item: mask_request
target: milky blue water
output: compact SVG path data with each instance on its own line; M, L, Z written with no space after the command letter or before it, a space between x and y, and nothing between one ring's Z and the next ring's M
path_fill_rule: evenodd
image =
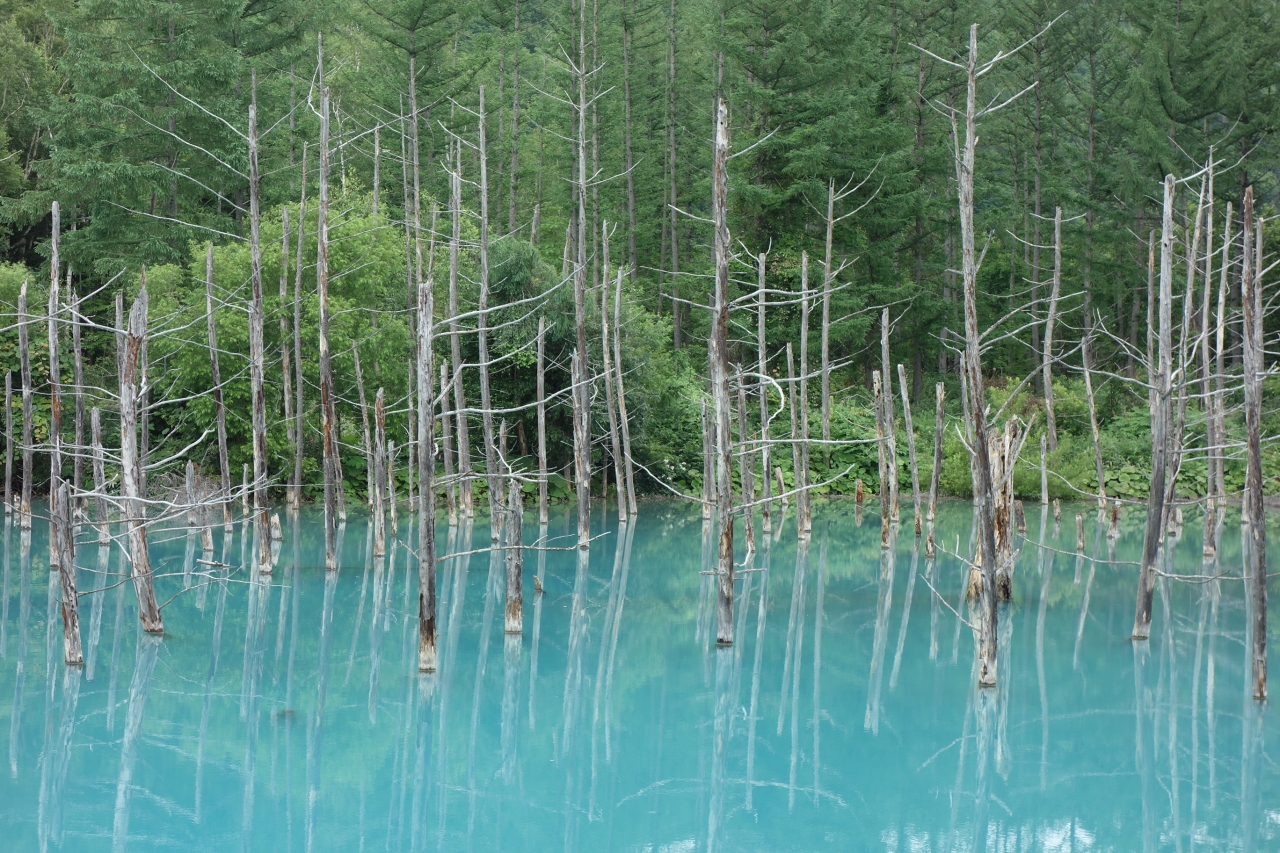
M100 551L86 528L76 559L81 600L86 666L63 667L56 584L49 584L46 528L38 519L29 540L5 526L0 622L0 849L8 851L527 851L1044 851L1275 850L1280 844L1280 781L1277 716L1249 700L1238 526L1226 525L1217 563L1202 564L1199 518L1189 517L1168 571L1222 580L1160 585L1151 642L1130 643L1142 512L1130 509L1113 549L1087 507L1070 508L1059 530L1032 505L1014 576L1014 602L1001 612L999 689L972 688L973 634L960 617L971 522L967 503L940 508L937 562L918 552L907 508L894 547L882 555L875 512L860 522L847 502L816 505L812 542L798 548L793 517L751 558L737 585L737 640L729 649L714 645L714 589L702 571L709 549L697 509L670 503L646 503L631 530L600 508L588 566L567 549L526 553L524 636L503 635L501 555L459 556L440 565L441 672L416 674L415 530L405 515L385 565L372 559L366 518L353 515L343 533L341 571L325 574L320 516L309 510L290 522L274 573L261 581L242 569L248 548L241 525L226 541L218 527L210 566L196 536L181 528L151 534L166 633L162 640L142 635L119 548ZM489 528L482 518L473 531L440 532L441 554L487 548ZM558 508L545 537L553 548L572 544L569 509ZM1085 555L1075 554L1074 511L1086 510ZM536 519L528 517L524 541L539 541Z

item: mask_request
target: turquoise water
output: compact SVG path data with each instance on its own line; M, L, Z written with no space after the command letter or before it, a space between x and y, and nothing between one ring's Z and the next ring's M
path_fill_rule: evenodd
M860 523L848 503L818 504L810 546L798 550L791 517L768 548L759 548L737 585L737 642L729 649L714 646L714 587L700 571L709 549L696 508L650 502L630 532L598 509L589 566L580 572L573 551L526 554L524 636L502 635L503 566L483 552L440 563L441 673L427 678L416 674L416 574L406 547L417 535L404 515L385 567L373 562L366 518L353 516L344 529L341 571L325 574L320 517L311 510L284 524L285 539L274 574L263 583L239 568L249 553L241 525L228 540L215 529L215 566L202 565L198 536L181 529L153 533L153 552L167 633L162 641L140 634L131 586L120 585L121 553L83 542L77 552L80 590L108 588L81 601L86 666L63 667L56 586L49 583L46 528L38 520L27 549L18 530L5 527L0 649L0 849L11 851L419 851L808 851L812 850L1005 851L1275 850L1280 842L1280 771L1268 750L1280 741L1275 714L1248 699L1243 589L1239 580L1162 585L1150 644L1130 643L1141 511L1130 509L1114 553L1088 513L1085 560L1075 556L1074 507L1058 531L1033 505L1014 577L1014 601L1001 615L1000 688L978 693L972 686L973 634L958 617L965 571L947 552L932 565L916 552L907 508L896 546L882 557L875 513ZM1240 574L1240 530L1228 524L1217 565L1202 566L1198 519L1189 517L1171 569L1189 575ZM938 541L945 552L967 549L971 524L967 503L941 506ZM439 533L442 554L486 547L489 527L480 519L472 532ZM546 536L554 547L572 544L570 510L559 507ZM525 519L526 543L540 535L535 520Z

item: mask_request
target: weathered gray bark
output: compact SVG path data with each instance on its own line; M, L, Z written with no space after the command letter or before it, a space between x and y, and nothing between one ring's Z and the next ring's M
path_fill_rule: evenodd
M935 553L934 530L942 463L943 442L945 426L945 385L939 381L935 387L935 425L932 468L927 512L928 534L926 545L926 557L933 557Z
M881 316L881 344L882 380L884 384L884 392L883 396L886 460L888 479L891 520L895 525L900 519L900 493L898 477L898 461L896 439L896 417L894 411L892 387L892 372L889 354L889 315L888 308L883 308Z
M418 605L418 669L423 672L434 672L437 667L437 599L435 461L435 423L433 409L434 306L433 279L430 274L426 280L419 280L417 286L417 419L417 441L420 449L417 458L419 488L417 497L418 525L418 562L419 582ZM448 399L442 375L441 400ZM434 271L431 263L429 273Z
M1259 217L1255 224L1253 186L1248 186L1245 191L1242 207L1243 264L1241 278L1247 464L1244 501L1247 543L1245 554L1250 603L1249 614L1252 623L1251 670L1254 700L1267 701L1267 575L1265 513L1264 509L1260 427L1262 413L1263 385L1266 370L1263 327L1264 307L1261 278L1263 271L1263 220ZM1254 246L1249 245L1251 236L1255 238Z
M385 537L386 533L385 504L387 473L386 467L387 451L385 424L385 397L383 388L379 388L375 400L375 436L372 449L369 454L369 476L373 531L373 555L376 561L385 555L386 549ZM368 441L368 424L366 416L366 444Z
M609 426L610 452L613 462L618 518L619 522L626 522L627 516L626 484L615 393L615 378L613 368L613 355L610 339L608 298L610 270L608 222L604 221L601 228L602 250L604 256L600 302L601 344L607 416Z
M1048 310L1045 323L1045 332L1043 344L1042 368L1048 448L1051 452L1056 451L1058 443L1052 384L1053 336L1061 284L1061 268L1062 264L1061 237L1062 214L1061 207L1055 207L1054 236L1054 266Z
M439 368L441 412L441 441L444 472L447 522L450 529L458 525L458 498L453 447L453 427L450 406L450 393L449 366L447 360L443 360ZM420 476L420 489L424 487Z
M1172 363L1171 326L1174 229L1173 216L1175 181L1173 175L1167 175L1164 182L1163 215L1160 255L1158 320L1158 357L1149 363L1152 400L1151 410L1152 476L1138 586L1136 610L1132 638L1136 640L1149 640L1155 581L1156 564L1165 538L1165 508Z
M95 522L98 532L98 545L103 546L109 545L110 541L107 508L105 462L105 456L102 442L100 410L95 406L91 411L92 471L95 502Z
M727 220L727 169L729 142L728 108L722 97L717 104L713 157L713 251L715 263L715 310L712 320L711 386L715 402L716 470L716 497L718 540L717 559L717 645L730 645L733 641L733 596L734 592L732 470L732 449L728 339L729 313L729 267L730 237Z
M713 499L714 483L714 440L710 415L707 399L704 395L701 399L701 421L703 448L702 458L703 468L701 504L701 514L704 521L711 519Z
M833 267L833 234L835 221L834 212L835 195L834 178L829 179L826 219L824 265L820 338L821 376L821 413L824 467L830 468L831 450L830 397L830 371L829 348L831 292L834 274ZM917 535L919 535L919 519L917 518ZM917 510L919 509L917 495Z
M450 194L451 234L449 244L449 274L446 316L449 326L451 361L451 376L457 432L458 471L461 513L466 519L474 516L474 499L466 397L461 374L462 366L460 327L457 319L459 311L458 278L461 237L461 180L461 144L454 142L453 167L450 173Z
M901 363L897 367L901 395L903 401L904 423L908 445L909 465L913 491L914 523L916 537L922 536L922 517L918 471L913 424L910 406L910 391L907 380L905 369Z
M748 449L750 438L748 431L746 411L747 400L745 379L740 368L738 372L737 403L736 409L739 441L738 448L738 458L741 498L744 509L743 515L745 542L748 552L753 552L756 547L754 525L754 486L753 455Z
M374 444L372 440L368 405L364 387L362 369L358 351L358 345L353 345L352 349L353 361L362 426L362 441L366 464L366 505L371 512L375 505L375 493L381 481L375 473L376 466ZM374 556L382 556L380 551Z
M296 421L294 429L295 440L294 467L289 493L289 507L296 512L300 507L305 439L304 432L304 381L301 336L302 314L302 290L303 260L305 229L307 170L306 165L308 146L303 142L301 186L296 243L294 288L293 297L293 349L296 397L294 410Z
M337 570L337 482L341 477L337 452L336 417L329 337L329 296L328 229L330 149L329 128L330 92L324 82L323 55L321 51L318 74L320 91L319 164L317 230L317 261L316 270L318 301L320 396L321 400L321 425L324 468L324 499L325 565L327 570Z
M5 378L5 472L4 495L4 514L9 517L13 512L12 500L13 436L13 428L12 405L13 398L12 389L12 371L6 371Z
M590 403L589 388L590 378L587 359L586 311L587 263L586 253L587 229L586 217L587 173L586 127L588 103L586 88L587 76L585 46L585 14L579 16L577 77L576 130L576 218L573 223L576 231L573 283L575 334L573 396L574 461L577 504L577 542L581 558L589 546L590 530ZM678 348L679 331L677 326L676 336Z
M485 453L487 495L489 504L491 541L496 542L499 535L502 516L502 489L494 437L489 371L490 359L488 344L487 318L490 282L488 251L489 247L486 124L484 101L484 86L479 87L478 147L480 178L479 182L480 200L479 233L479 300L477 314L477 332L482 424Z
M226 431L226 414L219 360L213 293L213 245L209 243L206 249L206 317L217 434L220 471L221 497L224 528L229 531L232 523L231 498L231 488Z
M73 467L72 494L74 505L83 505L84 435L85 377L81 330L80 300L71 286L71 266L67 266L67 289L71 311L70 323L72 332L74 397Z
M59 303L60 288L59 251L60 209L56 200L52 206L51 272L47 309L47 330L50 401L49 439L50 453L50 473L49 496L51 504L57 496L62 477L62 400L59 332L58 328L60 308ZM50 554L52 560L61 560L61 549L52 538Z
M1048 486L1047 449L1047 436L1042 434L1040 440L1040 459L1041 501L1041 505L1048 505L1049 501Z
M617 272L614 308L614 327L613 332L614 364L617 386L617 401L620 426L627 498L628 515L634 518L638 513L636 498L634 468L632 456L629 419L627 410L622 361L621 341L622 271L620 268ZM634 246L634 228L632 236Z
M50 534L52 543L58 554L58 571L61 589L61 613L63 624L64 650L64 660L67 665L80 666L84 663L80 632L76 578L76 571L74 563L75 543L72 503L67 483L60 483L52 501L51 523Z
M537 390L537 431L538 481L538 516L540 525L545 526L548 522L548 478L546 436L545 354L545 339L546 325L545 316L540 316L538 328L536 376Z
M1098 485L1098 507L1103 508L1106 504L1105 474L1100 441L1100 432L1095 398L1092 381L1092 349L1090 340L1087 336L1082 346L1082 361L1087 403L1090 417L1091 435L1094 449L1095 461L1095 474Z
M507 515L505 531L505 541L506 596L504 615L504 631L508 634L521 634L523 629L522 590L523 555L522 535L523 495L519 479L513 476L509 483L507 501Z
M32 418L33 392L28 330L29 318L27 304L28 283L25 279L19 292L18 309L19 319L18 323L21 379L22 383L23 461L21 502L20 509L20 523L23 530L31 529L31 510L33 467L33 425Z
M880 371L876 370L872 372L873 392L873 403L875 411L879 484L879 495L881 507L881 548L887 547L889 542L889 534L891 523L891 501L888 483L888 459L883 397L885 392Z
M803 480L802 473L802 442L800 434L799 419L801 415L799 411L798 392L792 348L789 341L786 346L786 353L788 388L788 407L790 415L790 436L792 452L793 478L793 490L797 495L797 507L799 507ZM783 495L782 502L785 515L786 499L786 491L781 476L781 468L778 467L778 480L779 492ZM798 538L803 539L803 525L798 519L797 528Z
M801 252L801 285L802 289L799 370L799 412L801 436L801 466L797 476L797 519L801 534L807 536L811 530L810 487L810 445L808 393L808 340L811 306L808 284L808 252Z
M129 315L120 381L122 496L127 517L131 574L139 604L139 615L143 629L147 633L162 634L164 629L152 582L152 574L147 541L147 509L141 493L139 473L142 465L138 437L138 418L140 361L147 328L148 296L144 285L136 298Z
M267 437L265 390L264 302L262 264L259 163L256 96L256 70L251 75L251 95L248 124L250 219L251 297L248 314L249 330L252 444L253 450L253 500L258 538L257 568L261 573L270 573L272 569L269 511L267 503Z
M758 253L757 258L757 360L760 425L762 489L762 533L769 534L772 530L770 459L770 422L768 402L766 318L766 297L765 286L766 276L766 253Z

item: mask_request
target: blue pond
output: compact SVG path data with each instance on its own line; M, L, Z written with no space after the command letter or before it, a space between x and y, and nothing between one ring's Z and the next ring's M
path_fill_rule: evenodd
M1240 532L1234 518L1223 531L1217 562L1203 562L1199 517L1190 515L1165 567L1194 581L1160 583L1151 642L1130 643L1142 511L1131 508L1113 545L1088 506L1069 507L1060 528L1032 505L1014 576L1014 601L1001 611L998 689L973 689L973 638L963 597L971 507L954 501L939 508L937 561L926 560L912 533L909 507L892 548L882 554L877 513L859 518L849 502L818 503L811 543L798 547L792 516L750 558L736 588L736 642L715 646L714 587L704 568L712 547L696 507L648 502L630 530L598 507L589 564L581 570L571 549L526 552L524 635L504 636L502 555L488 553L488 524L440 533L440 567L441 671L430 677L416 674L416 530L404 513L385 561L373 559L367 517L353 515L343 531L340 572L324 572L321 518L312 509L284 522L284 542L272 576L244 571L250 546L242 525L203 556L198 533L180 527L152 531L152 548L167 633L161 640L141 634L119 547L100 549L86 527L77 558L81 603L86 665L63 666L57 585L49 583L47 529L38 518L30 535L5 525L0 620L0 849L8 851L862 851L1248 851L1280 848L1280 730L1275 713L1249 700ZM544 540L552 550L572 545L570 509L556 507ZM1085 512L1085 552L1076 555L1075 512ZM535 518L525 521L525 543L540 541Z

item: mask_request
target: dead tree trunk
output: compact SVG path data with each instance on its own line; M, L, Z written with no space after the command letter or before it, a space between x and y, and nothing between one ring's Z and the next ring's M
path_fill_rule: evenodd
M897 368L901 394L903 400L904 422L908 446L909 465L913 491L914 520L915 534L918 538L922 533L922 518L918 472L914 433L910 405L910 391L907 381L905 370L903 364L898 364Z
M576 221L576 238L573 286L576 347L573 354L577 377L573 379L574 401L573 413L574 435L574 456L577 499L577 545L582 552L589 547L590 529L590 397L589 393L588 346L586 331L586 293L587 279L586 246L587 235L586 224L587 168L586 127L588 103L586 85L588 75L585 50L585 14L579 16L577 77L576 130ZM678 348L679 326L677 321L675 334Z
M375 492L382 481L375 475L375 452L371 432L368 406L364 386L361 364L358 352L358 346L353 345L352 350L353 360L362 425L362 436L363 448L366 461L366 481L367 489L366 500L367 508L372 511L375 504Z
M1105 482L1105 475L1100 440L1100 432L1095 397L1092 382L1092 357L1090 341L1086 330L1086 339L1083 343L1082 350L1083 369L1087 403L1089 411L1091 432L1095 458L1095 474L1098 485L1098 505L1100 509L1105 507L1107 502ZM1209 399L1206 395L1206 406Z
M876 370L872 372L873 390L873 403L875 411L878 457L879 493L881 508L881 548L888 547L891 519L890 500L888 482L887 445L883 398L884 390L880 371Z
M545 353L545 339L546 325L545 316L540 316L538 326L536 375L537 413L538 497L538 512L539 524L545 526L548 522L549 515L548 504L548 479L546 437Z
M835 195L834 178L829 179L826 219L825 248L820 339L821 375L821 413L824 467L829 468L831 457L830 395L830 371L829 346L831 292L834 274L833 269L833 234L835 221L834 212ZM919 521L917 517L917 536L919 533Z
M293 403L289 324L285 310L288 294L288 276L290 256L290 226L288 206L284 204L281 209L282 229L281 258L281 271L279 281L279 322L283 415L286 428L286 437L290 444L296 443L295 424L293 416Z
M737 403L737 417L739 441L738 448L738 457L741 499L744 510L743 516L746 547L749 553L755 551L754 512L754 486L753 455L749 450L749 436L747 422L747 400L745 379L739 367L738 376Z
M441 437L444 477L446 485L445 494L448 527L452 528L458 525L457 485L455 474L455 462L453 448L453 426L450 408L450 384L447 360L442 360L439 369L441 396ZM420 477L420 491L423 484Z
M713 466L714 442L711 419L707 400L705 394L701 399L701 421L703 446L702 460L703 464L701 516L704 521L708 521L711 517L713 498L714 470Z
M289 497L290 508L296 512L300 507L305 439L304 432L304 381L301 336L302 314L302 289L306 204L307 170L306 166L308 147L304 141L302 155L302 171L295 258L295 271L293 301L293 351L295 374L295 389L296 397L294 410L296 419L294 430L295 439L294 468Z
M458 320L459 306L458 285L459 257L461 242L462 168L461 143L454 141L454 165L450 173L450 207L452 227L449 245L449 286L447 309L451 355L451 376L457 432L458 475L461 513L466 518L473 518L474 503L468 417L465 391L463 383L460 329Z
M329 129L330 93L324 82L322 52L319 69L320 105L319 173L317 226L318 242L316 275L318 296L319 358L324 484L325 564L327 570L337 570L337 482L341 477L337 452L336 417L329 337L329 292L328 233L330 148Z
M1247 459L1244 504L1247 524L1246 573L1250 599L1249 617L1252 621L1251 676L1254 700L1265 701L1267 697L1267 583L1266 538L1262 472L1260 426L1266 366L1264 344L1264 304L1261 281L1263 270L1263 220L1258 218L1255 231L1253 186L1248 186L1245 191L1242 207L1243 265L1242 271L1243 343ZM1255 246L1250 246L1250 237L1255 235Z
M766 271L765 267L766 255L760 252L757 257L757 358L761 452L762 492L762 532L767 535L772 532L770 457L770 439L768 398L766 332L766 298L765 287Z
M81 327L80 300L71 286L71 268L68 264L67 275L67 284L71 315L70 319L72 335L74 396L73 473L72 488L73 506L83 505L84 435L84 389L85 385L83 352L81 336Z
M420 279L417 284L417 424L417 438L419 449L416 460L418 468L418 559L419 581L418 614L418 667L420 672L431 672L437 669L437 578L435 532L435 432L433 406L434 305L433 280L430 274L425 281ZM442 377L441 400L448 399Z
M248 129L250 213L251 299L248 312L249 324L252 443L253 449L253 499L259 547L258 571L269 574L272 569L269 515L266 492L267 476L267 437L265 391L264 303L260 230L261 225L259 180L256 93L256 71L252 71Z
M801 534L807 537L811 530L810 458L809 408L808 403L808 338L811 307L808 284L808 254L802 251L801 262L801 277L802 289L799 367L799 412L801 436L801 466L797 476L797 520Z
M934 530L942 463L943 442L945 425L945 385L939 381L935 387L936 404L935 409L935 425L932 468L927 512L928 534L926 545L926 557L933 557L935 553Z
M886 459L888 478L891 521L896 525L900 519L900 494L898 476L898 462L896 440L896 417L894 412L892 386L892 374L889 355L889 313L886 307L881 314L881 334L882 378L884 385L883 395Z
M620 523L627 520L625 477L616 404L612 354L609 336L609 320L608 299L610 266L609 255L608 221L602 223L602 250L604 258L601 286L600 309L602 362L605 382L607 416L609 427L610 451L613 461L618 518Z
M635 517L638 513L636 498L634 468L631 452L631 439L624 384L621 345L621 316L623 275L620 267L617 272L614 311L613 345L614 349L614 367L617 385L617 401L621 435L627 498L628 516ZM632 237L634 241L634 228Z
M489 244L486 129L486 118L484 104L484 86L479 88L479 106L478 129L480 182L479 253L479 301L477 313L477 329L483 437L485 449L486 483L490 513L491 542L498 540L502 516L502 493L494 435L489 373L490 361L488 342L487 318L490 281L488 254Z
M727 221L727 168L729 144L728 108L722 97L717 104L713 159L713 196L712 201L715 271L715 311L712 321L711 387L715 402L716 470L716 495L718 542L717 645L730 645L733 641L733 596L734 592L732 470L732 447L728 353L730 236Z
M386 545L385 501L387 477L386 463L387 457L387 449L385 425L385 397L383 389L379 387L375 400L375 436L369 460L370 473L369 477L372 508L373 540L373 553L375 560L380 559L385 555ZM368 439L366 418L366 440Z
M60 209L56 200L52 206L51 274L47 308L47 322L48 360L50 391L50 420L49 424L50 470L49 498L51 506L57 496L61 479L62 457L61 439L62 421L62 401L59 334L58 326L60 281L58 249L60 226ZM61 559L60 547L51 539L51 558Z
M100 410L95 406L90 412L92 449L92 470L95 505L95 523L98 530L98 546L105 546L110 544L108 517L107 511L105 461L102 440Z
M13 510L12 501L13 436L13 428L12 405L13 401L12 386L12 371L5 371L5 469L4 498L4 513L6 517L10 516Z
M229 467L226 425L226 413L220 369L214 306L213 285L213 245L209 243L206 249L206 316L217 433L220 473L220 479L224 529L229 532L232 522L230 471Z
M141 493L139 472L141 468L138 434L139 377L141 354L146 335L148 302L147 292L144 285L135 301L129 315L120 383L122 495L127 516L131 573L139 604L139 615L144 632L161 635L164 629L154 590L147 540L147 509Z
M80 666L84 663L80 632L76 578L76 569L74 563L75 542L72 501L66 483L61 483L53 497L50 528L51 541L58 554L58 570L61 588L61 610L64 640L64 660L67 665Z
M506 541L505 567L506 571L506 600L504 614L504 631L508 634L521 634L523 629L522 596L523 551L522 538L523 497L520 480L513 475L510 479L507 498Z
M1152 478L1140 568L1135 619L1132 636L1135 640L1149 640L1157 561L1163 545L1166 528L1164 519L1167 470L1172 358L1171 350L1173 253L1174 235L1173 213L1175 182L1173 175L1167 175L1164 182L1163 215L1160 255L1158 320L1158 358L1149 366L1153 396L1151 410Z
M33 462L33 424L32 419L33 393L28 330L29 318L27 304L28 283L25 279L20 289L18 305L19 320L18 327L19 334L20 368L22 381L23 463L20 519L21 527L25 530L31 529Z
M1054 238L1054 265L1048 311L1045 323L1042 364L1047 437L1049 452L1056 452L1058 443L1052 384L1053 334L1060 292L1062 256L1061 247L1061 236L1062 214L1061 207L1055 207Z

